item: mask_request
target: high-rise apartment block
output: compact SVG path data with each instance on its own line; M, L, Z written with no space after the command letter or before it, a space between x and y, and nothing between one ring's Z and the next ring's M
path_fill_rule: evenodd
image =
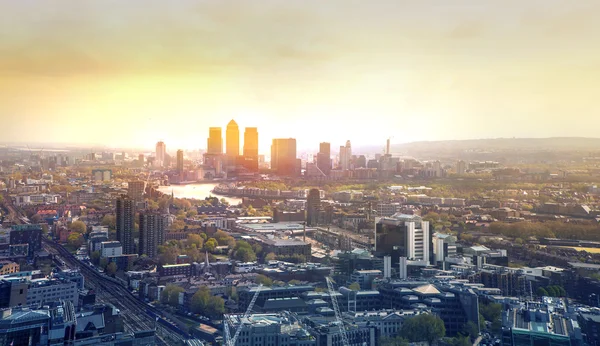
M271 150L271 170L280 175L287 176L297 176L300 172L300 167L296 158L296 139L289 138L287 139L273 139Z
M307 216L306 221L308 226L317 226L319 219L319 211L321 206L320 199L320 191L317 189L310 189L308 193L307 200Z
M466 162L462 160L460 160L457 162L457 166L456 173L459 175L464 175L466 172Z
M145 190L145 182L143 181L131 181L129 182L128 183L128 196L132 199L137 202L139 202L143 201L143 198Z
M135 222L134 218L135 216L135 201L129 197L124 195L116 199L116 233L118 241L121 242L124 254L131 254L135 253L135 247L133 239L134 226Z
M165 165L166 153L166 146L164 142L160 141L156 144L156 162L159 167L163 167Z
M146 255L151 258L157 257L158 251L158 246L163 244L165 240L165 234L167 222L166 221L166 217L157 213L146 211L139 213L139 255Z

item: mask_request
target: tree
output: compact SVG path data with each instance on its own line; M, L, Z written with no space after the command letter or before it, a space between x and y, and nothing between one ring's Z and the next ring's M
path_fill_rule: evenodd
M71 233L70 233L67 240L68 244L69 245L74 248L78 248L83 244L84 240L82 234L74 232L73 232Z
M204 244L204 249L209 252L214 252L215 249L218 245L217 241L213 238L209 238Z
M398 336L393 338L389 337L382 337L380 341L380 346L409 346L409 342L405 339L401 337Z
M265 261L272 261L276 259L276 257L275 253L271 252L272 253L268 253L265 257Z
M558 293L554 286L547 286L546 289L547 292L550 297L557 297L558 295Z
M214 237L217 241L220 246L228 246L232 248L235 247L236 243L233 237L228 234L228 233L221 230L218 230L214 235Z
M161 303L166 304L168 304L176 308L179 304L179 295L185 291L182 287L174 285L167 285L163 291L161 295Z
M210 290L205 286L201 286L196 293L192 296L191 300L190 305L192 312L201 314L206 315L210 317L217 318L224 313L224 300L220 297L216 297L211 295Z
M549 296L549 292L545 289L543 287L539 287L536 291L536 295L540 297L545 296Z
M468 335L473 342L479 335L479 328L476 323L472 322L474 321L469 321L468 323L463 326L463 332L467 337Z
M359 291L360 289L360 284L356 282L353 282L348 288L354 291Z
M204 242L204 240L197 234L188 234L187 238L187 242L188 246L192 245L192 244L196 246L197 249L199 249L203 248Z
M38 224L42 222L43 220L43 218L38 214L34 214L30 219L31 223L36 224Z
M95 251L91 253L90 257L90 261L95 265L97 265L99 263L100 257L100 253L99 251Z
M108 263L108 259L105 257L104 257L100 259L99 263L99 267L103 269L105 269Z
M192 297L190 303L190 307L193 313L204 313L208 305L208 301L210 298L210 290L205 286L201 286Z
M225 310L224 304L224 300L220 297L216 296L211 296L209 300L208 299L208 304L206 308L206 313L204 313L210 317L215 318L221 317Z
M255 279L255 282L259 284L261 284L268 287L273 285L273 280L268 277L262 274L258 274Z
M251 248L241 247L243 248L238 249L234 254L234 258L239 261L246 262L252 262L256 261L257 258Z
M432 314L424 313L411 318L407 319L401 327L400 336L401 336L407 339L411 342L421 342L426 341L430 345L444 336L446 331L443 321L437 316Z
M515 241L516 244L521 245L524 243L523 239L521 238L516 238Z
M85 223L81 221L75 221L70 224L69 223L68 229L74 232L81 233L86 233L87 227Z
M234 259L244 262L252 262L256 261L256 255L254 251L250 245L245 241L238 241L234 249Z
M299 285L301 282L298 280L292 279L294 280L290 280L288 283L288 285Z
M186 217L188 218L192 218L198 214L199 213L195 210L193 209L186 212Z
M107 275L111 275L110 276L114 275L117 271L117 266L114 262L110 262L106 267L106 271Z
M255 254L256 255L260 255L262 253L262 249L263 250L261 245L257 243L255 243L252 245L252 249Z
M492 323L491 327L492 331L497 332L501 330L502 324L502 305L498 303L490 303L488 304L480 304L480 312L483 316L485 320Z
M452 338L448 339L447 343L452 346L471 346L472 344L471 340L470 340L468 335L463 335L459 333L457 336Z
M177 257L179 254L178 249L174 246L160 246L158 247L159 253L159 264L163 265L168 264L172 264L176 263Z

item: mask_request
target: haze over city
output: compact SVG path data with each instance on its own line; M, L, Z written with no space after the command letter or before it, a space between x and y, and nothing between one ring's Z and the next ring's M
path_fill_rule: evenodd
M596 40L600 35L599 2L533 1L335 1L322 2L260 1L260 6L248 1L180 1L175 4L162 1L105 1L87 2L7 1L0 3L0 115L3 130L2 143L30 143L45 142L152 148L157 140L164 140L170 148L205 149L209 126L224 126L232 118L242 127L259 126L261 152L268 149L273 137L297 137L299 148L315 147L320 140L342 144L350 138L355 146L382 144L382 138L394 136L393 143L428 140L506 137L596 136L600 120L597 103L600 53Z

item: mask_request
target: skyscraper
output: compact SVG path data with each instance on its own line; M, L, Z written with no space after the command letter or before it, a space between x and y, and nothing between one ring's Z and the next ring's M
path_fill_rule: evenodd
M429 262L432 244L431 241L431 232L429 228L429 222L423 220L420 216L414 215L395 214L391 217L380 218L376 225L376 252L392 256L394 262L400 257L405 257L411 260L419 260Z
M254 157L258 158L258 132L256 127L246 127L244 134L244 141L243 156L248 157Z
M348 140L345 146L340 146L339 163L340 169L345 170L347 170L351 168L352 153L350 140Z
M297 176L300 172L300 168L296 159L296 139L292 138L286 139L273 139L271 149L271 169L279 175L290 176Z
M184 164L183 154L183 150L179 149L177 152L177 170L180 176L183 174Z
M166 146L164 142L160 141L156 144L156 161L158 166L163 167L165 162L166 152Z
M207 140L207 154L222 154L223 150L222 131L220 127L209 127L209 136Z
M318 218L320 206L320 191L317 189L310 189L307 198L307 216L306 221L308 226L316 226L318 223Z
M128 197L132 199L136 202L142 202L145 189L145 182L143 181L131 181L129 182L128 183Z
M121 243L124 254L131 254L135 253L133 237L135 219L134 221L135 213L135 201L127 196L123 195L116 199L116 233L118 241Z
M464 175L466 172L466 165L465 161L461 160L460 159L457 163L456 173L459 175Z
M317 155L317 166L325 175L329 175L331 170L331 152L330 143L322 142L320 145L320 149Z
M165 216L149 211L144 211L139 214L139 249L138 253L140 256L145 255L151 258L157 257L158 252L158 246L163 244L165 240L165 235L166 223Z
M239 156L239 150L240 146L239 137L239 128L236 122L232 119L228 124L226 128L226 155L231 158L235 158L235 157Z

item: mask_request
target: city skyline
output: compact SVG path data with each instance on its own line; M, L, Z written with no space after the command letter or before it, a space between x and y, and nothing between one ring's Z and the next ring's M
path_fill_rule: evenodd
M312 138L338 144L350 138L355 146L380 144L378 138L395 136L394 143L428 140L509 137L595 136L600 120L593 90L597 89L600 51L594 43L600 28L593 15L600 10L600 3L531 2L527 3L462 1L448 5L445 1L422 2L332 2L321 4L264 1L260 6L238 1L212 2L184 1L174 5L156 1L120 3L118 12L109 3L65 1L51 6L41 1L3 3L0 7L0 28L12 35L0 41L0 110L5 142L35 143L41 141L84 144L103 143L116 147L151 147L160 139L173 148L202 148L205 142L197 136L207 127L234 118L240 123L260 127L260 147L267 148L271 138L297 137L299 148L312 147ZM575 117L580 121L563 121Z

